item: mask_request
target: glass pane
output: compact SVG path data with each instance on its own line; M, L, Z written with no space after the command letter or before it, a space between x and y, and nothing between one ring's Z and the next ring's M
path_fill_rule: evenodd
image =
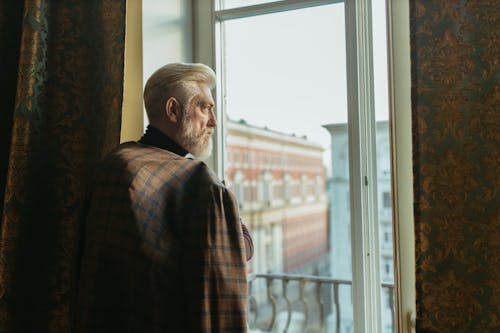
M388 333L395 332L394 314L395 308L393 241L392 205L391 182L390 142L388 118L389 114L388 97L388 85L386 27L386 15L385 0L372 0L373 39L374 51L373 55L374 69L375 105L376 135L377 167L378 214L379 224L380 258L381 302L381 311L382 333Z
M314 282L306 283L304 299L309 307L308 328L319 326L319 317L317 293L324 304L328 332L334 331L337 324L336 314L339 310L341 332L352 332L351 264L348 143L344 9L343 4L329 5L228 21L223 23L223 54L217 55L222 61L222 76L224 81L223 104L225 115L225 179L239 200L240 212L254 239L255 253L250 264L250 273L279 273L323 276L348 282L338 285L339 309L335 308L333 284L323 285L317 290ZM250 328L265 328L271 313L270 291L277 300L277 322L274 328L283 330L287 323L286 302L281 281L257 280L251 284ZM290 322L289 332L304 322L300 283L291 281L287 292L294 312Z
M266 3L269 3L278 1L280 0L219 0L220 2L220 7L218 7L222 10L248 6Z

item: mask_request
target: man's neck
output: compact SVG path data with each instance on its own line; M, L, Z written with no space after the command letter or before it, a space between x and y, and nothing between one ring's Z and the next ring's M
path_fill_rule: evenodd
M185 156L189 153L171 138L159 129L152 125L148 125L146 131L142 137L138 142L142 144L153 146L170 151L177 154L181 156Z

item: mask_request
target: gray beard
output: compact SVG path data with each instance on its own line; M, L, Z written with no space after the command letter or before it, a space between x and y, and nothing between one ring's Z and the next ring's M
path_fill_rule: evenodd
M209 158L212 152L213 144L213 140L210 134L210 139L206 140L206 131L204 131L199 135L194 134L194 127L193 127L189 117L188 117L185 112L180 124L180 129L176 139L177 142L197 159L201 160L205 160Z

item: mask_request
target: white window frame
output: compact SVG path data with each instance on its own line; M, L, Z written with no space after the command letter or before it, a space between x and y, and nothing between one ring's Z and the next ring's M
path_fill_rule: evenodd
M221 50L222 44L220 38L224 34L218 21L341 2L345 2L348 100L349 146L350 150L351 224L353 267L353 299L355 332L381 333L380 298L380 278L376 178L375 133L374 108L372 59L371 0L285 0L233 9L216 11L214 1L202 0L193 0L193 61L205 63L217 69L223 68L216 60L216 49ZM409 38L409 5L407 0L387 0L389 76L389 89L391 144L395 277L395 285L397 302L396 315L396 332L411 332L415 314L414 269L414 246L412 197L410 77ZM224 81L219 74L215 96L218 106L216 112L218 122L212 159L208 163L220 177L224 178L224 146L223 141L224 125L222 109Z
M351 230L353 298L353 317L355 332L369 332L380 333L381 329L380 255L378 235L378 216L376 180L376 136L375 128L372 45L371 10L371 0L345 1L345 18L346 32L348 117L349 159L351 218Z
M405 332L410 333L415 331L416 296L415 289L415 241L414 232L413 199L412 137L411 114L411 80L409 0L386 0L387 4L389 92L391 156L393 220L395 275L396 307L397 305L396 318L397 332Z

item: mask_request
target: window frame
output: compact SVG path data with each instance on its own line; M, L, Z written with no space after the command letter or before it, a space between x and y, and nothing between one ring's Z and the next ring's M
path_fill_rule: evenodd
M393 225L395 272L394 271L396 298L396 326L397 332L406 332L410 333L415 331L416 298L415 287L415 243L413 205L412 129L411 122L411 76L409 4L409 0L386 0L387 6L388 51L389 91L391 158L393 218Z
M368 110L373 109L373 86L371 52L371 9L370 0L288 0L217 11L215 1L193 0L193 61L206 63L214 68L222 68L223 64L217 61L216 53L222 49L221 37L225 36L220 21L282 11L345 2L348 77L350 170L351 177L351 211L353 271L354 323L357 332L381 332L380 309L380 272L378 231L376 178L375 134L375 120ZM414 246L412 202L411 132L409 30L409 1L386 0L387 8L390 128L393 216L395 286L396 294L396 332L411 331L415 313L414 270ZM219 120L214 142L214 153L208 163L220 178L224 179L224 146L223 141L225 126L221 107L216 107L216 115ZM215 96L218 105L222 107L224 83L219 74ZM357 63L355 59L365 59ZM359 220L363 223L352 223Z

